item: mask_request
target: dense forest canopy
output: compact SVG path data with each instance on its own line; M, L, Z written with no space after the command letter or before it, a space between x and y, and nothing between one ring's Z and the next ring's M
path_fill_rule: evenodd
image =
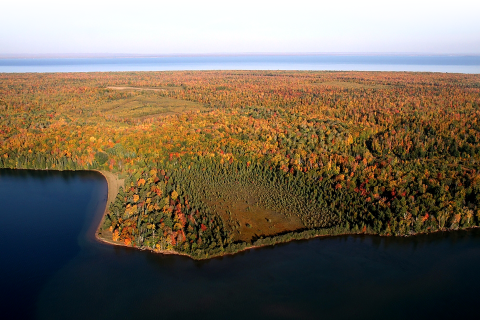
M480 175L478 171L480 158L480 75L394 72L187 71L181 72L64 73L58 74L0 74L0 167L63 170L108 170L125 179L125 184L110 207L101 227L101 236L106 239L158 251L173 251L200 258L234 252L253 245L261 245L320 235L348 233L369 233L385 235L404 235L480 225Z

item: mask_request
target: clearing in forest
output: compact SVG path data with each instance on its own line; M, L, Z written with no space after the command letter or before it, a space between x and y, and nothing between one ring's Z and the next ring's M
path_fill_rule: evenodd
M195 102L165 97L155 94L141 94L116 100L109 102L100 106L98 110L105 115L111 115L119 118L142 119L154 116L163 116L195 111L199 111L206 110L203 104Z
M259 172L253 172L246 170L224 169L212 174L201 171L189 170L189 176L185 180L193 190L197 190L201 199L209 208L213 214L220 216L225 226L229 231L234 242L241 241L250 242L262 237L274 235L307 228L298 214L299 206L294 195L288 190L284 189L285 185L273 182Z
M141 87L121 86L110 86L106 88L108 89L119 90L126 90L145 91L176 91L183 90L183 88L179 86L175 86L155 87Z
M263 236L269 236L306 228L298 216L292 215L288 216L272 209L262 205L260 195L256 193L252 193L250 189L240 187L234 191L218 193L219 197L214 200L205 201L213 210L217 214L221 217L227 228L234 234L233 241L243 241L248 242L253 241Z

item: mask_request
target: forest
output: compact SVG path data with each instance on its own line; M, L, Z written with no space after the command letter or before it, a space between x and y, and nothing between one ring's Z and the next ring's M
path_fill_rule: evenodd
M373 234L385 236L404 236L480 226L480 74L464 74L389 72L233 71L177 71L165 72L48 73L0 74L0 168L55 170L108 170L126 181L101 222L99 237L115 243L158 252L176 252L200 259L238 252L248 248L325 235L354 234Z

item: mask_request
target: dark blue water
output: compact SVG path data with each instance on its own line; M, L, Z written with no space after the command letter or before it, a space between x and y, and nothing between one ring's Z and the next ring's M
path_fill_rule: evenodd
M92 244L93 239L86 236L95 216L104 208L107 194L107 184L97 172L69 172L10 170L0 170L0 279L2 298L0 302L0 310L5 314L10 315L9 319L20 318L31 318L36 312L36 302L43 288L48 282L64 266L82 252L86 245Z
M373 55L258 55L245 55L241 56L190 56L147 58L94 58L32 59L0 59L0 72L83 72L106 71L157 71L180 70L336 70L343 71L347 70L364 71L417 71L440 72L469 73L480 73L480 55L472 56L439 56L391 55L385 56Z
M0 239L2 244L0 270L2 319L24 318L47 319L334 319L376 319L477 318L480 282L480 230L433 234L407 238L356 236L320 238L247 251L236 255L199 262L185 257L160 255L128 248L116 247L95 242L93 235L105 203L106 183L100 174L89 172L49 172L0 170Z

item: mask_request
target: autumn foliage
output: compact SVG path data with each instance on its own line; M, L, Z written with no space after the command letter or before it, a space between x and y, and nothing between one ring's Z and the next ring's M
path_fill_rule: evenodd
M463 74L384 72L189 71L183 72L22 74L0 74L0 167L21 169L78 170L100 169L115 172L126 181L105 219L104 230L111 230L113 240L158 251L172 250L198 257L234 252L252 244L265 244L321 234L356 233L372 233L386 235L403 235L475 226L480 223L480 109L480 76ZM260 231L248 242L236 240L241 230L228 204L250 202L254 194L254 204L248 209L298 218L303 226L299 232L267 237ZM157 90L119 90L106 88L115 86L153 88Z

